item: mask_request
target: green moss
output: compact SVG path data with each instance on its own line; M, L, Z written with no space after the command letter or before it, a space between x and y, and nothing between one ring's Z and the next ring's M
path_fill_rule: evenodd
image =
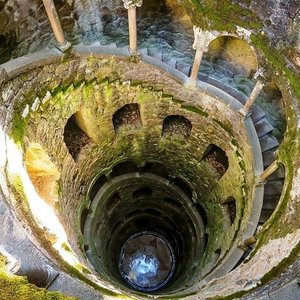
M76 269L83 273L87 274L91 274L91 272L82 265L83 264L77 263L75 266Z
M189 296L195 296L197 295L197 292L190 292L192 293L188 293L176 296L175 294L175 296L171 296L170 298L170 296L166 297L162 296L158 298L160 299L169 299L167 300L174 299L182 299ZM198 297L194 298L196 299Z
M163 94L162 97L165 98L170 98L172 101L173 102L177 104L181 104L185 102L183 100L175 99L170 95L166 94Z
M71 250L66 242L63 242L61 245L62 248L66 251L71 252Z
M191 18L193 23L203 29L216 29L220 31L236 31L236 25L246 28L251 29L258 29L262 27L262 25L259 20L258 16L253 13L252 11L242 7L240 4L234 3L230 0L222 0L218 1L210 0L185 0L183 4L186 11ZM242 1L246 2L247 5L247 1Z
M0 269L4 269L4 268L7 263L7 258L5 256L1 255L0 256Z
M298 244L291 252L289 256L285 258L276 266L261 279L261 284L264 284L270 281L271 279L276 278L282 273L282 270L287 270L289 266L293 263L299 258L300 249L300 245L298 242Z
M182 108L187 110L198 114L205 117L208 117L208 113L207 113L201 109L193 106L185 105L181 105Z
M260 279L260 284L258 285L263 285L270 281L272 279L276 278L281 274L283 270L287 270L287 268L299 258L300 248L300 244L298 244L292 251L290 255L282 260L278 265L271 269L271 271L267 273L264 277ZM207 299L216 300L220 299L225 300L240 299L242 296L249 293L257 288L258 287L255 287L247 291L241 291L225 297L224 296L220 297L209 298Z
M84 276L75 268L64 261L60 256L58 252L54 249L49 241L45 238L43 229L37 226L37 224L33 221L33 217L29 207L27 198L24 191L22 182L20 176L15 176L12 180L11 188L15 197L17 203L15 207L18 211L18 213L31 229L33 233L43 248L46 249L53 259L58 262L62 269L70 274L86 283L106 295L116 296L117 294L107 289L102 288L98 285L88 279ZM14 299L19 299L18 297Z
M289 69L284 58L284 57L280 51L271 47L270 48L269 42L267 37L261 34L259 35L253 35L253 33L250 37L252 42L262 53L269 64L277 71L281 74L283 74L289 81L297 97L300 98L300 85L299 76Z
M146 92L140 92L137 97L138 102L140 103L144 103L152 100L153 98L154 97L150 94Z
M27 123L25 119L22 117L20 109L16 109L14 112L13 118L11 124L9 135L13 140L16 144L22 145L25 132L25 128Z
M21 176L13 176L11 182L11 187L15 196L16 201L19 206L17 207L21 209L21 205L23 208L23 205L26 206L27 211L29 209L28 202L27 198L24 191L22 181L20 177Z
M64 270L69 274L77 278L83 282L94 288L96 290L106 295L115 297L119 295L112 291L101 287L97 284L87 278L78 270L74 267L65 262L60 259L60 261L59 261ZM89 271L86 272L83 270L82 269L83 273L89 273Z
M76 298L65 296L57 292L51 292L44 289L38 288L33 285L28 283L25 277L15 276L9 275L0 269L0 300L18 299L19 300L67 300L76 299Z
M228 133L233 136L233 130L231 125L230 122L222 122L215 118L213 118L211 119L215 122Z

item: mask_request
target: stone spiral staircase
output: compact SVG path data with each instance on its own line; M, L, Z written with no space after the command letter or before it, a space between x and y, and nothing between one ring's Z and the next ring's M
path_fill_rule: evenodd
M233 78L240 75L233 73L236 71L232 63L221 59L221 64L216 64L203 59L201 63L198 80L208 83L224 91L236 99L243 105L248 98L247 91L243 91L238 82ZM263 160L263 164L265 169L271 165L276 160L276 151L280 145L279 141L273 133L274 128L267 118L267 113L257 105L254 105L251 112L250 117L255 127L260 144ZM282 166L270 176L265 184L264 195L264 202L259 224L262 225L269 219L275 209L280 198L284 183L284 170ZM177 51L164 52L158 49L153 48L142 48L138 50L139 54L143 56L149 56L157 61L177 70L187 76L191 75L192 63L190 57L185 57ZM117 43L107 43L103 42L102 44L98 41L91 44L92 47L103 47L107 52L110 48L113 51L117 49L127 49L127 47L118 47ZM250 85L255 85L249 79Z
M220 64L204 59L201 64L200 71L198 75L198 80L210 84L232 96L242 104L244 104L249 94L239 86L238 80L235 80L238 75L230 62L223 60ZM277 136L274 132L274 127L268 119L268 113L258 105L254 105L252 109L250 117L254 125L260 144L263 160L263 164L265 169L273 163L276 159L276 152L280 145L280 141L278 141ZM176 50L172 51L163 51L159 48L151 47L143 47L138 49L138 54L143 57L150 57L156 61L155 66L159 66L163 64L168 68L175 69L186 76L190 75L192 67L192 51L188 56ZM285 178L285 170L281 166L277 171L272 174L264 184L264 196L263 207L258 225L263 225L269 218L275 209L281 195ZM91 48L93 47L103 53L115 55L115 53L128 51L128 47L123 45L128 41L125 37L122 42L111 42L111 38L97 41L92 37L93 43L89 43ZM243 260L248 256L244 255Z

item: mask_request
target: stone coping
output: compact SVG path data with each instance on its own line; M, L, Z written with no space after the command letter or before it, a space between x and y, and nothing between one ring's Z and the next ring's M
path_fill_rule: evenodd
M130 57L130 53L128 47L120 48L114 47L77 45L72 48L73 53L63 53L56 48L48 49L43 50L14 59L1 65L2 73L6 74L5 78L1 78L0 83L6 82L11 79L21 74L42 66L58 62L64 58L71 54L81 57L103 55L109 55L125 57ZM241 242L251 237L255 232L258 223L263 202L264 189L263 185L255 185L253 191L253 209L249 220L247 229L243 233ZM261 149L254 125L250 118L245 118L244 124L248 133L249 144L252 145L252 149L253 167L257 176L263 172L263 166ZM242 104L236 99L228 93L213 85L205 81L198 80L195 86L217 97L227 104L237 112L242 108ZM238 248L237 240L234 245L224 258L221 263L207 278L225 275L240 259L244 251ZM186 75L165 63L145 54L141 54L141 60L146 63L150 64L169 73L172 77L186 85L194 86ZM232 94L240 94L239 98L244 98L244 95L233 89ZM227 92L231 88L227 86ZM187 293L192 291L190 290L184 292Z

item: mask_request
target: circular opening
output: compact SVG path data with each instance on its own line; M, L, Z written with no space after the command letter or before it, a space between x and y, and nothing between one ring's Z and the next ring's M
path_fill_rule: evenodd
M203 256L206 246L206 230L201 215L193 207L192 201L183 189L174 184L173 179L170 180L155 174L140 172L129 173L117 176L106 182L97 193L91 204L92 213L87 216L84 226L84 237L90 249L85 253L98 272L103 275L111 282L128 289L144 292L156 292L167 289L171 290L180 283L189 285L189 278L197 271L193 267ZM115 202L116 190L118 198Z
M154 232L149 232L145 231L145 232L138 233L132 236L126 241L121 250L119 264L119 270L121 275L126 282L136 290L145 291L154 291L159 289L166 285L170 281L175 269L175 256L171 245L166 238L161 235Z

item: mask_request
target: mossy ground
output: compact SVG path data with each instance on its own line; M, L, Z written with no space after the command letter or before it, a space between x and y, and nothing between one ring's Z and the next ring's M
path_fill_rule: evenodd
M5 272L0 268L0 300L71 300L76 298L66 296L56 292L51 292L45 289L39 288L31 284L29 284L25 277L10 275Z

